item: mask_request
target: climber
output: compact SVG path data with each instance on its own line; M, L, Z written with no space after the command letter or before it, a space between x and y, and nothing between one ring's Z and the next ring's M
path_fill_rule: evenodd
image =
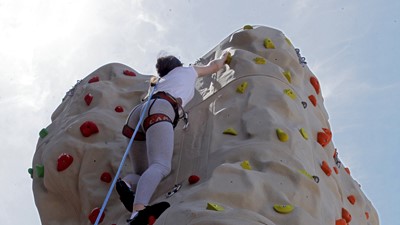
M129 222L131 224L141 224L140 220L147 223L147 215L161 214L165 209L169 207L169 203L163 202L150 206L148 205L152 196L161 180L170 173L174 142L174 129L179 119L179 108L184 106L193 98L195 82L197 77L213 74L223 68L228 55L226 51L219 59L213 60L205 66L199 66L195 65L186 67L175 56L169 56L161 57L157 59L156 67L159 78L154 91L144 118L136 137L135 140L142 140L133 144L129 150L130 157L134 166L134 172L117 181L116 188L122 202L127 210L132 212ZM133 133L133 129L140 119L141 111L145 109L145 102L138 105L131 111L123 130L123 134L130 138ZM139 148L137 147L145 142L146 148Z

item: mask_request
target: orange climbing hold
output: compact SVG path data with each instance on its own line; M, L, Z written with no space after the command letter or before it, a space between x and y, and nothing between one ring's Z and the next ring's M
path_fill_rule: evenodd
M323 147L324 147L329 144L330 139L328 135L324 132L318 132L317 137L317 142Z
M346 220L347 224L348 223L351 221L352 217L350 213L344 208L342 208L342 218Z
M313 76L313 77L310 78L310 82L311 84L314 88L316 92L316 94L319 94L320 92L320 86L319 82L317 78Z
M311 103L315 106L317 105L317 100L315 96L313 95L311 95L308 97Z
M349 202L353 205L355 204L356 200L355 196L353 195L349 195L347 198Z
M336 174L340 173L339 172L338 168L335 166L333 168Z
M325 160L323 161L322 162L321 168L327 176L330 176L332 172L332 171L327 162Z
M369 213L367 212L365 212L366 219L369 220Z
M329 142L331 140L332 136L332 132L327 128L322 128L325 133L330 137Z
M347 166L345 169L345 170L350 176L350 170Z
M345 219L340 219L336 220L336 221L335 225L347 225L347 223Z

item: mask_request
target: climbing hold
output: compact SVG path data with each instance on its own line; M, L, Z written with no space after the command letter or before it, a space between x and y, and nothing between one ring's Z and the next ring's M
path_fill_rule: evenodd
M71 165L73 161L73 157L70 155L66 153L62 153L58 158L57 163L57 171L60 172L66 169Z
M242 168L248 170L252 170L252 168L248 160L244 160L246 161L241 162L241 164L240 164Z
M283 74L288 81L290 83L291 83L291 79L292 77L290 71L284 71Z
M236 130L232 128L230 128L226 129L224 132L223 130L223 134L227 134L236 136L238 134Z
M348 173L350 176L350 170L347 166L346 168L344 168L347 174Z
M320 92L320 86L319 82L316 77L312 76L310 79L310 82L311 84L314 88L316 92L316 94L319 94Z
M317 137L317 142L323 147L324 147L329 144L330 140L330 137L324 132L318 132Z
M276 131L278 138L280 141L285 142L289 139L289 135L282 130L283 129L277 128Z
M292 100L295 100L296 98L296 96L294 92L290 89L286 89L285 88L284 93L289 96Z
M136 76L136 75L133 71L129 70L124 70L123 73L124 75L129 76Z
M97 207L93 209L89 215L88 218L93 225L95 223L98 216L100 212L100 208ZM105 213L103 212L100 218L99 222L100 224L103 220L105 216Z
M48 130L45 128L43 128L39 133L40 138L43 138L47 136L48 134Z
M290 38L289 40L286 36L285 39L285 40L289 45L293 47L293 45L290 40Z
M116 112L120 113L124 111L123 107L121 106L116 106L115 109Z
M289 205L283 205L275 204L273 207L275 211L279 213L286 214L292 212L294 208L293 206L288 204Z
M338 219L337 221L336 219L335 225L347 225L347 223L345 219Z
M188 179L189 184L192 184L190 185L197 183L200 179L200 177L196 175L191 175Z
M330 176L332 171L327 162L325 160L323 161L322 162L321 168L327 176Z
M247 88L248 86L248 82L244 82L242 83L237 87L236 91L239 93L243 94Z
M33 178L33 168L29 168L28 171L29 175L30 173L31 178Z
M369 220L369 213L367 212L365 212L366 219Z
M302 104L304 109L307 108L307 103L303 101L301 102Z
M257 64L266 64L266 59L265 59L261 57L257 57L252 60Z
M264 40L264 47L268 49L275 49L275 46L271 39L267 38L265 39Z
M223 207L214 203L209 203L208 201L206 209L209 210L219 211L223 211L224 209Z
M308 140L308 134L304 128L300 128L300 130L299 130L301 134L305 140Z
M110 183L112 181L112 177L110 173L108 172L103 172L100 178L100 180L106 183Z
M303 170L298 170L299 172L311 179L313 179L313 176L309 174L306 170L302 169Z
M342 218L346 220L347 224L348 223L351 221L352 217L350 213L344 208L342 208Z
M329 141L331 141L332 137L332 132L327 128L322 128L322 129L326 135L327 134L329 137Z
M89 92L84 98L85 101L88 106L89 106L93 99L93 94L92 96Z
M229 51L225 62L224 63L229 65L231 63L232 57L231 53Z
M353 195L349 195L347 198L349 202L353 205L355 204L356 200L355 196Z
M82 134L84 137L88 137L91 136L91 135L99 132L99 130L97 126L94 122L90 121L86 121L80 126L80 130Z
M340 173L339 172L338 168L335 166L333 168L336 174Z
M37 177L41 177L40 178L44 177L44 165L40 164L37 164L35 167L35 169Z
M315 106L317 105L317 100L315 96L313 95L312 95L308 96L308 97L311 103Z
M88 83L92 83L97 82L99 81L99 77L97 76L95 76L91 78L88 82Z
M249 30L253 29L253 26L249 25L245 25L243 28L243 30Z

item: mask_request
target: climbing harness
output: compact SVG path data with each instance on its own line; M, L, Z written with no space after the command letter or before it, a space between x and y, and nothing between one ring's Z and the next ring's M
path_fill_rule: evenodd
M154 92L156 88L157 84L155 84L152 90L149 95L149 97L145 105L145 108L141 114L139 121L131 136L129 143L122 158L122 159L117 171L111 184L109 190L103 203L99 213L94 224L94 225L98 225L101 217L104 212L106 206L110 197L117 180L120 174L125 161L128 155L129 151L138 132L140 126L144 118L145 114L145 112L149 106L150 103Z
M175 129L180 119L183 119L185 123L184 128L185 130L188 126L188 114L184 110L179 101L169 94L165 92L158 92L148 99L155 100L151 104L148 110L148 116L144 119L143 124L143 128L144 132L138 131L135 140L140 141L145 141L145 132L153 125L159 122L170 122ZM160 113L150 114L150 111L153 105L158 99L163 99L169 102L172 106L175 112L175 116L173 122L167 115ZM130 120L132 113L136 108L131 111L131 112L122 130L122 134L128 138L131 138L135 130L128 125L128 121ZM180 116L180 111L182 111L183 116Z

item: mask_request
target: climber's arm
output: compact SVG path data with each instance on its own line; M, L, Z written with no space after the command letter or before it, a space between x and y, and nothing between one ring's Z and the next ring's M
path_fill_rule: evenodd
M193 66L197 73L199 77L212 74L218 71L222 68L223 68L227 58L228 54L228 52L225 52L219 59L215 59L213 60L205 66L199 66L195 65Z

